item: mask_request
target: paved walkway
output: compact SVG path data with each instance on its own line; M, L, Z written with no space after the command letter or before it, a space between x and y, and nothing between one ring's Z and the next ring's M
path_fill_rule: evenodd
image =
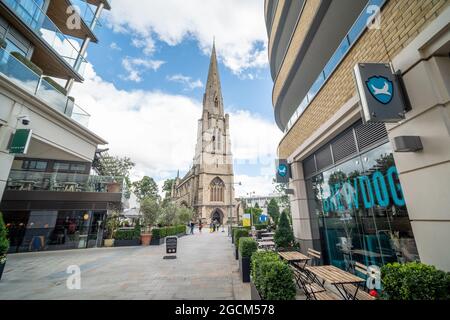
M250 299L250 287L239 279L238 263L234 258L231 242L225 233L204 233L180 238L178 247L179 251L176 260L162 260L165 253L165 246L90 249L59 252L46 252L9 255L4 274L0 284L0 300L11 299L39 300L44 299L82 299L90 300L107 299L170 300L197 299L219 300ZM78 265L81 270L81 290L69 290L66 285L68 275L65 270L72 265Z

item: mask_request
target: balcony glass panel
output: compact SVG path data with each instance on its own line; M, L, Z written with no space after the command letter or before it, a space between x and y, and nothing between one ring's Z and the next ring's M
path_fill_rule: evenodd
M34 94L38 85L40 80L40 76L35 73L14 57L4 50L0 48L0 73L7 77L11 81L18 85L23 87Z
M82 0L71 0L72 4L79 13L80 16L91 30L94 31L95 27L99 24L98 20L95 17L95 12L92 8L86 1Z
M64 192L69 192L114 193L122 193L124 180L122 177L115 177L95 176L79 174L59 173L51 173L27 171L18 171L12 170L8 179L7 186L7 190L28 191L41 191Z
M51 107L60 112L65 114L82 125L87 127L89 121L90 115L80 107L73 103L73 99L66 96L59 91L33 71L6 51L0 48L0 75L5 77L10 81L16 84L46 102Z
M39 5L34 0L0 0L4 3L29 27L38 35L43 39L73 67L79 55L79 45L75 40L69 39L63 34L48 16L44 13Z

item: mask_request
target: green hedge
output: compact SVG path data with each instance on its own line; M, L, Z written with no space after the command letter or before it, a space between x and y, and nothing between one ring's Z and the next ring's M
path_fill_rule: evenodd
M0 211L0 263L4 261L2 260L6 260L6 255L9 249L9 241L7 237L7 229L4 222L2 213Z
M264 251L260 252L256 252L252 255L251 264L251 272L252 280L258 290L258 291L264 300L295 300L296 293L296 289L294 281L294 276L288 264L280 260L277 253L268 251Z
M49 77L43 77L43 81L44 80L59 92L66 96L67 94L67 90L56 82L56 81Z
M152 231L152 237L155 238L163 238L169 236L175 236L181 234L185 234L186 232L186 226L182 225L178 225L180 226L167 227L159 228L154 228Z
M401 264L397 263L385 265L381 270L383 287L383 291L382 298L392 300L450 300L450 274L436 269L436 267L414 262L416 263Z
M133 230L117 230L114 236L114 239L117 240L135 240L140 239L141 233L141 227L138 225L137 224Z
M241 238L239 241L239 253L240 251L242 257L249 258L251 258L252 254L256 252L258 249L258 243L252 238Z
M260 230L264 230L268 228L268 224L256 224L255 226L255 230L260 231Z
M235 228L233 235L234 239L234 243L237 248L239 248L239 239L243 237L248 237L249 235L249 230L247 229L241 228L237 228L236 230Z

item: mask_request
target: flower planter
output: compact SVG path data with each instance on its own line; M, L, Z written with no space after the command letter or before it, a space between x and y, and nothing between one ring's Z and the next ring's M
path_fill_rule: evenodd
M0 280L1 282L3 272L6 264L6 261L2 263L0 263Z
M250 282L251 294L251 300L258 301L263 300L256 287L254 283L252 282Z
M114 247L124 247L135 246L139 246L140 244L140 239L126 240L119 240L115 239L114 243Z
M152 238L150 244L152 246L157 246L161 245L165 243L165 238Z
M152 234L142 234L141 237L141 245L144 246L149 246L151 242L152 238Z
M249 283L250 281L250 260L252 260L248 257L242 257L241 253L240 255L239 253L239 267L241 276L243 283Z
M116 241L113 239L104 239L104 247L114 247L114 242Z

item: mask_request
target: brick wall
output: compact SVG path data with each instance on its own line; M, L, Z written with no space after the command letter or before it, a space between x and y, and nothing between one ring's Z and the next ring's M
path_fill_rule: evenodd
M310 105L280 143L278 151L280 158L287 158L324 123L332 117L345 102L356 95L356 87L353 76L353 66L359 62L387 62L404 48L432 21L450 4L449 0L390 0L382 10L381 30L368 30L360 39Z

